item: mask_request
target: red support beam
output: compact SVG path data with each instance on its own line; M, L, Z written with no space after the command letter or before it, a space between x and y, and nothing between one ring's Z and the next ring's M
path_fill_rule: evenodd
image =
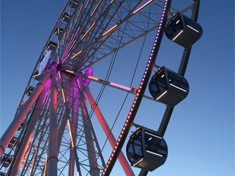
M84 92L97 118L99 122L102 127L105 134L112 147L113 148L114 148L116 144L116 140L113 135L107 123L104 118L95 101L90 92L88 87L86 87L85 89L84 87ZM123 153L121 152L120 151L118 158L119 161L126 175L130 176L134 176L134 174L132 170Z

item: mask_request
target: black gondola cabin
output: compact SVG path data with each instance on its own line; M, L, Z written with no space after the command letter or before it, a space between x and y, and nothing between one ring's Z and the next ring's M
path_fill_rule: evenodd
M164 67L162 67L159 71L154 74L151 79L149 85L149 89L150 93L153 97L155 99L160 102L173 107L174 106L176 105L185 98L187 97L189 89L189 86L187 80L182 76L181 76L174 72Z
M34 89L35 88L31 86L30 85L26 91L26 95L29 96L33 93Z
M7 147L8 148L12 148L15 143L17 140L16 136L15 138L14 136L9 143Z
M55 36L56 35L59 35L63 33L64 30L61 28L56 28L54 31Z
M166 36L172 41L184 47L184 48L188 48L192 46L202 35L203 31L202 32L202 27L197 22L178 12L170 20L167 24L165 32Z
M166 160L168 151L166 142L163 138L159 136L156 132L146 128L142 127L141 126L138 130L131 135L126 148L128 160L130 161L131 165L135 167L142 168L148 171L152 171L164 164Z
M5 154L2 156L1 163L2 167L8 167L10 164L12 160L12 156L7 155L9 154Z
M75 9L78 8L79 4L79 2L75 0L72 0L69 4L70 7Z
M43 76L41 74L40 76L38 70L36 70L33 76L34 79L38 81L40 81L41 80Z
M71 20L71 16L67 13L64 13L62 17L62 21L67 22L69 22Z
M55 42L51 41L50 41L47 46L47 49L50 50L56 50L57 48L57 44Z

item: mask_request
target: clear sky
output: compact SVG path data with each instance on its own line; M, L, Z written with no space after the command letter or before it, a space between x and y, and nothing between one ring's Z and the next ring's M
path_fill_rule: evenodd
M168 127L164 137L168 145L169 151L167 161L163 166L148 175L175 176L234 176L234 0L227 0L225 1L201 1L198 20L203 29L203 36L193 47L185 76L189 83L190 87L190 91L188 97L175 107ZM44 0L37 1L23 0L12 0L10 1L1 1L1 58L0 62L1 68L1 99L1 134L5 131L7 127L13 119L15 112L34 67L45 43L49 36L66 2L65 0L52 0L48 1ZM140 46L142 39L138 45L132 44L118 54L119 59L114 67L110 80L114 82L128 86L123 78L127 75L131 77L128 71L140 52L135 50ZM135 122L152 129L157 130L166 106L144 99L139 109ZM175 71L178 69L183 50L183 48L171 42L164 36L157 60L156 65L165 66ZM100 106L105 117L110 116L105 120L111 125L117 115L112 115L113 111L117 113L123 100L118 97L120 92L107 87L103 97ZM147 38L145 49L142 54L139 69L132 87L138 87L154 38L156 31ZM128 100L124 109L114 129L115 137L119 134L134 96L129 96ZM109 65L107 60L94 67L94 76L106 75L102 68ZM92 82L91 89L96 94L98 85ZM111 148L107 147L108 152L104 154L106 161L111 152ZM184 4L176 4L177 0L173 0L173 5L179 7ZM122 56L126 56L124 61L125 65L121 64ZM134 169L134 173L138 174L139 169ZM119 172L112 172L112 175L118 175ZM101 132L97 132L98 136L102 136ZM120 72L120 68L127 71ZM147 88L145 93L149 95ZM117 164L116 171L120 166ZM99 140L103 142L104 138ZM123 151L125 154L125 145Z

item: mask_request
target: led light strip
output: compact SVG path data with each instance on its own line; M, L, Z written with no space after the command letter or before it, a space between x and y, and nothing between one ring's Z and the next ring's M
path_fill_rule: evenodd
M97 81L98 83L99 79L98 78L90 76L88 76L88 79L95 81Z
M90 16L92 17L96 10L99 6L102 1L103 0L100 0L98 3Z
M82 51L81 49L78 53L77 53L72 57L70 58L73 59L79 55Z
M46 176L46 172L47 166L48 155L46 155L46 159L45 163L44 172L43 176Z
M70 55L70 52L77 40L75 40L75 38L80 30L80 28L79 26L75 34L73 34L69 42L68 44L67 42L65 49L61 58L61 62L62 64L67 60ZM71 59L75 58L79 54L80 50L77 54L77 55L75 54Z
M86 9L89 3L89 0L87 0L87 2L85 6Z
M104 33L102 35L104 36L117 27L117 24L115 25Z
M173 41L180 35L182 35L180 34L184 31L182 30L171 40Z
M165 91L155 100L158 100L162 97L168 92L166 91Z
M179 87L170 83L170 85L176 88L185 92L188 92L186 90Z
M197 32L198 34L199 32L199 31L192 27L188 25L186 26L193 30Z
M139 164L139 163L143 161L144 158L141 159L137 162L134 164L133 165L134 167Z
M110 85L116 87L129 91L131 91L131 89L132 88L128 87L118 84L111 82L110 81Z
M161 137L147 132L144 132L147 134L157 138L162 139Z
M66 33L65 31L63 38L62 47L64 45L66 34Z
M69 129L70 135L70 137L72 149L74 149L74 142L72 134L71 126L69 118L68 117L67 121Z
M82 11L83 4L82 4L79 11L75 21L75 25L77 23L78 19L78 18L80 15L81 9Z
M147 150L145 151L152 154L162 157L164 156L162 155L157 153Z
M150 76L151 71L150 69L150 73L148 72L150 68L151 70L152 68L152 66L155 65L156 54L157 54L159 47L157 44L159 38L159 42L161 42L161 39L164 31L164 27L167 19L165 18L167 14L166 15L166 10L168 11L170 7L171 1L172 0L165 0L165 1L159 25L154 43L151 51L150 56L148 61L142 78L137 92L132 105L129 112L123 127L120 134L118 138L115 146L104 169L101 176L105 176L107 172L108 176L109 175L114 164L117 158L115 155L115 160L112 162L113 158L114 154L115 154L117 149L119 146L120 142L127 127L128 126L127 132L128 134L129 130L130 123L133 123L134 117L142 98L140 95L140 92L142 95L146 87L146 85L148 81ZM136 13L147 5L153 1L149 1L141 7L132 13ZM122 141L121 145L119 149L121 148L124 142ZM124 141L126 137L127 136L125 132L125 136ZM143 89L144 82L145 84L145 85L144 89ZM112 164L109 169L109 165ZM163 25L163 30L161 30L162 28ZM146 76L148 76L147 80L146 77ZM142 89L144 90L142 91L141 91ZM138 104L137 106L135 105ZM133 112L133 116L132 114Z
M59 45L60 40L58 40L57 43L57 48L61 47L60 46L60 43Z
M67 36L67 40L68 38L70 34L70 33L73 23L71 23L70 26Z
M93 27L95 24L96 23L93 23L83 36L81 39L82 41L85 37Z
M63 88L60 90L62 91L62 95L64 103L66 102L64 92Z
M147 2L139 8L134 11L133 14L137 13L138 12L148 5L155 0L150 0Z

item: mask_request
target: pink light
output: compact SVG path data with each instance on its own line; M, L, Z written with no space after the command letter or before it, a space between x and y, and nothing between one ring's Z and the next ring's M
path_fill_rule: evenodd
M69 14L70 16L71 10L71 8L69 8L68 16Z
M59 43L60 41L58 39L57 44L57 48L59 48Z
M87 8L89 1L90 0L88 0L86 4L85 8Z
M80 26L79 26L75 34L76 37L80 29Z
M83 3L80 8L79 12L76 18L75 23L76 24L78 20L78 18L80 14L81 10L83 6Z
M139 8L134 11L133 14L134 14L141 10L153 1L154 0L150 0L147 2Z
M111 82L110 81L110 85L115 87L123 89L129 91L131 91L131 88L121 85Z
M45 90L45 88L49 88L51 83L51 80L49 79L46 84L44 88ZM43 100L42 104L44 104L45 101L48 93L48 91L45 95L44 99Z
M102 0L100 0L95 8L90 16L93 16L94 13L99 6Z
M65 31L63 38L62 46L63 45L64 45L65 38L66 34L66 33Z

